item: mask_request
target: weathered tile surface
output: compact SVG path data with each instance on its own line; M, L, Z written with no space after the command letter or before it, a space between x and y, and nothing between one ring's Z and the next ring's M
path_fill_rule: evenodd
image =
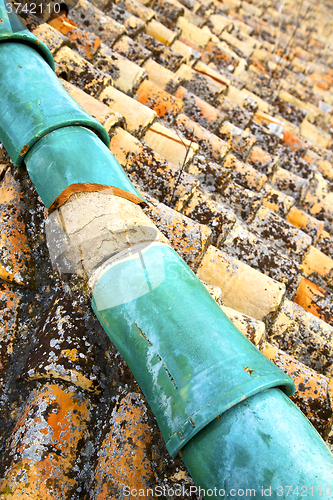
M259 320L267 321L275 314L279 307L285 292L285 286L279 283L222 251L210 246L205 255L198 270L198 275L200 279L221 288L223 302L226 306Z

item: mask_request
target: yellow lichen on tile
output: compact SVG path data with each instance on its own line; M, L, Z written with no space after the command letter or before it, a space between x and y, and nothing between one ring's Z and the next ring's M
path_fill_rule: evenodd
M6 498L6 494L10 494L12 498L20 498L27 497L39 500L62 500L70 497L72 491L78 487L78 481L74 471L76 459L84 441L88 436L87 427L90 416L90 405L88 400L71 388L53 384L47 384L41 389L36 389L32 394L7 443L3 461L8 464L0 488L0 498Z
M262 320L267 316L277 311L285 292L285 285L278 282L266 276L235 258L228 255L224 252L210 245L205 255L198 270L198 275L200 279L210 284L221 287L223 295L223 301L225 305L254 318L258 320Z
M30 283L33 270L30 263L31 255L28 240L25 233L26 228L23 220L23 195L20 187L11 174L8 169L0 185L0 278L6 281L12 281L22 285L26 285Z
M91 488L93 500L118 500L126 490L130 491L144 489L152 485L154 478L149 450L151 446L151 434L147 419L146 409L140 395L135 393L129 393L117 403L112 413L110 424L111 429L104 439L99 450L94 480ZM149 495L144 497L152 500L154 496Z
M126 119L126 129L131 133L140 137L146 130L157 118L157 113L153 110L127 95L111 86L109 86L103 90L99 97L102 102L107 104L108 108L117 114L119 113Z
M171 130L159 123L152 124L145 135L144 140L146 144L161 155L178 168L186 167L192 160L195 155L199 150L199 146L194 141L190 141L184 137L180 136Z
M60 78L62 84L74 100L88 113L99 121L104 127L108 133L123 122L123 118L121 114L107 106L101 102L77 87L66 81ZM100 101L102 98L100 95Z

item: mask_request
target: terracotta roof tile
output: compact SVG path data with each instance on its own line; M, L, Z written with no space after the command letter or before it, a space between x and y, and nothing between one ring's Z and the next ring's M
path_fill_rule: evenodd
M138 65L110 49L104 44L102 44L96 56L96 66L112 77L112 84L119 90L129 95L133 95L141 83L147 76L146 71Z
M163 90L172 94L174 94L177 89L182 82L182 79L174 74L173 72L151 59L149 59L143 66L148 75L149 80L154 84Z
M236 216L233 211L222 206L203 193L196 192L190 201L182 211L186 215L199 223L207 225L212 230L212 243L218 247L236 222Z
M126 28L119 23L115 21L109 16L106 15L87 0L79 0L73 9L71 9L69 18L76 22L80 26L94 33L97 33L103 42L108 44L111 46L126 32Z
M14 496L18 498L23 495L35 496L40 494L45 498L57 499L69 497L73 489L78 489L78 480L75 473L75 469L79 464L79 453L84 440L88 435L88 426L91 404L86 398L75 386L67 387L54 384L46 384L41 388L33 391L7 443L2 463L2 473L1 494Z
M198 182L190 175L184 172L178 182L179 174L178 169L169 163L160 155L137 141L119 127L111 140L111 150L128 174L131 180L149 194L156 198L159 202L170 203L173 199L172 208L180 211L186 202L190 199L197 188Z
M305 311L302 307L295 303L285 299L281 308L268 334L271 342L278 347L296 358L307 366L328 377L332 377L332 342L333 328L329 325L309 312Z
M108 16L109 16L116 21L123 25L126 29L127 34L132 37L135 37L139 32L143 30L145 26L145 22L138 17L128 12L124 9L118 4L113 4L106 12Z
M237 159L234 155L229 153L225 158L223 165L225 167L232 170L232 177L235 182L244 187L256 191L260 191L263 187L267 180L266 175L259 172L251 166Z
M220 163L224 158L230 149L228 144L214 134L213 134L203 127L183 114L177 115L176 121L177 127L184 136L189 140L199 144L206 157L212 160Z
M294 206L292 206L286 217L287 222L291 223L291 224L300 229L310 236L312 237L313 244L315 243L322 233L324 228L324 223L311 216L302 210Z
M201 98L213 106L219 94L225 90L226 86L223 84L214 80L209 76L203 75L199 73L190 67L184 64L182 64L176 73L182 80L182 85L188 90Z
M193 220L175 211L163 203L160 203L150 197L145 197L149 203L149 207L144 210L147 215L151 218L158 228L169 240L172 246L182 257L189 266L194 270L197 268L211 240L211 230L204 224L197 223Z
M151 36L143 33L136 38L137 42L143 46L147 50L149 50L151 59L152 60L171 71L175 72L184 61L184 56L174 49L174 47L178 47L178 39L171 45L173 46L168 47ZM171 75L169 75L170 80Z
M56 72L57 76L62 78L77 86L96 98L104 88L112 83L111 76L108 75L97 69L89 62L82 57L77 53L68 47L62 47L55 56L56 68Z
M131 61L141 66L151 55L151 52L131 38L124 34L113 46L113 50L119 54L125 57Z
M0 359L0 394L2 395L7 377L7 373L10 365L13 349L13 345L16 339L17 331L17 322L21 297L20 293L11 288L9 284L0 281Z
M276 248L296 258L302 258L308 249L312 242L312 239L302 231L296 228L287 222L281 217L268 208L261 206L251 224L251 225L263 239L270 241Z
M154 10L146 6L146 5L150 3L150 1L146 2L141 2L137 0L122 0L121 5L128 11L137 16L142 20L147 22L156 17L156 14Z
M164 25L155 20L152 20L147 23L145 27L146 33L167 46L170 46L174 42L177 37L177 33L164 26Z
M250 230L242 223L236 223L228 234L221 247L229 256L233 256L257 270L281 283L285 284L288 293L293 296L301 279L302 270L299 264L293 259L274 249Z
M7 170L0 184L0 226L1 230L0 235L0 278L5 281L12 282L22 285L30 285L33 271L31 263L32 256L31 251L26 233L26 227L24 222L23 207L23 194L20 186L9 170Z
M145 404L140 394L130 392L124 396L117 402L107 423L106 434L100 446L93 480L90 489L95 500L113 499L120 498L127 489L140 491L153 486L151 457L149 450L153 444ZM151 495L146 498L153 498Z
M54 299L48 309L40 320L35 342L30 345L30 351L19 376L28 380L57 379L69 382L88 391L100 392L100 369L98 365L96 350L87 337L87 330L84 323L84 314L78 302L59 293Z
M331 297L325 290L303 277L300 283L296 294L294 298L294 302L301 306L306 310L310 312L332 326L333 326L332 313L331 307L332 302Z
M118 222L111 215L114 205L136 225L144 221L147 231L139 231L138 241L152 229L160 242L172 245L205 282L205 286L237 327L276 364L295 378L297 390L294 400L331 446L333 442L331 394L332 336L332 236L333 232L332 155L333 58L329 44L332 25L327 4L312 5L294 34L298 12L296 1L285 5L282 13L270 1L208 0L121 0L111 4L108 0L77 0L67 16L52 18L60 32L45 24L50 16L35 17L23 12L24 22L40 36L60 61L56 71L69 81L63 83L78 102L108 128L112 151L132 181L151 205L145 209L151 221L137 205L108 193L75 193L59 210L59 228L69 227L68 240L76 239L75 227L83 238L80 261L88 273L104 258L102 248L114 249L105 229ZM1 408L0 445L6 477L0 496L38 496L57 499L79 497L119 499L127 485L137 488L164 485L165 478L189 487L192 483L180 458L169 458L154 418L129 369L83 302L87 295L82 277L51 271L42 224L46 215L24 170L13 170L8 156L0 146L0 201L4 241L0 253L25 272L26 284L31 270L36 290L19 285L10 274L7 283L0 278L0 330L1 334L0 375ZM97 231L95 250L91 252L91 222ZM36 451L32 466L28 456L33 446ZM1 189L13 197L4 203ZM19 246L7 249L12 237ZM117 245L125 244L121 236L116 236ZM48 436L39 433L41 422Z
M210 128L212 132L216 133L219 127L226 118L225 114L218 109L212 106L194 94L183 87L179 87L174 96L180 99L184 102L184 111L186 115L190 118L194 120L199 124L206 128Z
M194 156L199 150L199 146L193 141L188 140L175 132L159 123L155 123L149 127L144 137L144 142L155 151L163 156L168 161L175 166L179 168L186 168L192 160Z
M164 118L169 122L173 122L178 113L182 111L184 105L182 101L156 86L156 85L145 79L139 87L135 96L134 96L136 100L152 109L157 113L159 117Z
M157 116L156 112L147 107L118 90L110 86L104 89L99 98L103 103L107 104L108 108L114 112L119 113L123 116L126 122L126 127L129 132L138 136L138 137L142 136L150 125L156 120Z
M124 119L121 114L102 103L96 100L96 99L70 83L64 80L60 79L61 82L67 91L76 102L88 113L99 121L109 133L117 126L121 125L123 123ZM107 87L102 93L100 97L102 100L109 87ZM114 92L118 92L115 88Z
M224 140L228 142L232 149L238 157L244 161L246 161L250 153L252 148L256 142L256 137L249 132L243 130L229 122L225 121L222 126L219 132L219 136Z
M263 206L268 208L280 216L285 218L295 203L295 199L291 196L289 196L282 192L274 188L270 185L266 184L262 192L263 196Z
M221 287L223 302L225 305L259 320L266 319L275 313L278 309L285 292L285 286L254 269L222 251L210 246L205 254L198 271L199 278L209 283Z
M326 422L331 419L332 411L332 397L329 385L329 379L301 363L291 356L271 344L267 343L263 349L263 353L280 368L291 376L295 382L296 392L291 398L295 404L297 404L321 435L327 436L330 430L330 426ZM318 407L321 410L317 411Z

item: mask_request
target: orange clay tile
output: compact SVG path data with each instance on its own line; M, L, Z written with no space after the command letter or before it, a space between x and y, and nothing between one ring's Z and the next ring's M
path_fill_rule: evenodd
M333 204L311 193L307 193L302 203L302 205L305 209L308 212L319 220L323 220L325 229L331 233L332 233L333 229Z
M199 144L206 156L217 162L221 162L230 149L229 145L224 141L200 125L183 114L179 114L176 120L177 127L188 140L192 140Z
M59 75L66 80L84 90L92 96L97 96L104 88L112 83L112 78L93 66L94 65L81 56L75 51L64 45L56 54L54 58L56 65L56 74Z
M231 321L252 343L258 347L261 346L264 341L265 343L266 337L265 324L261 321L255 319L247 315L241 313L231 308L222 305L221 308Z
M177 37L177 33L171 30L162 24L155 20L151 20L151 21L147 23L145 29L147 34L151 36L160 42L167 46L169 46L174 42Z
M263 193L263 206L268 208L282 217L285 217L289 212L291 208L295 203L295 199L291 196L289 196L282 192L274 188L268 184L266 184Z
M20 187L8 169L0 185L0 278L6 281L13 282L23 285L29 284L31 279L33 270L30 263L31 255L27 238L25 234L25 225L23 221L23 195Z
M99 121L109 133L117 126L121 125L125 121L121 115L121 114L107 106L98 100L94 98L82 90L68 82L60 78L62 84L73 99L88 113Z
M250 189L257 191L260 191L266 182L267 178L265 174L262 174L256 170L251 166L239 160L232 154L228 154L223 162L223 166L234 171L232 176L235 182L244 187Z
M333 321L332 317L327 317L327 315L323 309L322 303L324 303L327 292L323 289L318 286L307 279L303 277L300 283L296 294L294 298L294 302L321 319L325 321L329 324L333 325Z
M201 224L204 224L209 227L212 233L211 239L214 245L219 246L224 240L236 221L236 216L232 210L223 207L213 200L207 194L196 191L190 201L182 211L186 215L194 221L196 221Z
M18 309L21 297L19 293L12 290L8 284L0 281L0 393L2 392L13 349L13 344L15 341L17 329Z
M312 242L312 239L302 231L287 223L284 218L283 218L265 206L261 206L258 211L251 225L254 227L260 237L271 242L271 244L285 253L289 254L293 258L299 258L303 256L308 249Z
M318 249L312 246L310 246L309 250L302 262L303 272L306 277L312 277L322 279L327 285L332 286L333 284L333 260Z
M279 167L275 171L272 177L271 182L276 188L293 197L298 201L300 201L305 197L306 193L309 189L310 185L308 180L303 178L296 174L284 169Z
M157 63L153 59L149 59L144 65L143 67L146 71L148 75L149 80L158 87L167 92L173 94L179 86L181 82L181 78L175 75L173 72Z
M67 18L66 14L57 17L56 18L49 21L49 24L54 28L63 34L66 35L72 30L76 28L78 28L78 24L74 22L74 21Z
M244 161L246 161L256 141L256 137L252 134L243 130L238 127L227 121L223 123L218 135L224 140L227 141L231 148L235 153L239 157Z
M286 217L287 222L302 230L307 234L311 236L313 240L313 244L316 242L319 236L322 232L324 228L324 222L318 220L314 217L311 216L302 210L296 207L292 207Z
M172 51L173 50L185 58L185 63L190 66L193 66L197 60L199 60L201 56L200 52L196 50L187 44L179 40L175 40L171 47Z
M230 256L214 247L210 246L205 254L198 270L198 275L200 279L210 284L220 287L222 291L222 298L225 305L254 318L258 320L262 320L269 315L274 315L278 309L285 292L285 286L254 269L235 258Z
M304 160L311 164L312 162L316 166L318 171L326 178L330 181L332 182L333 180L333 164L327 160L323 158L311 150L309 148L306 152L305 156L303 158Z
M123 0L122 4L124 9L134 15L138 17L142 20L146 22L147 22L156 17L156 14L154 10L147 7L146 6L150 1L149 2L143 1L141 2L137 0Z
M289 354L296 357L300 362L326 376L332 377L333 373L333 327L329 325L325 322L294 302L285 299L268 332L269 337L269 341Z
M198 63L194 66L194 70L203 75L211 78L218 83L224 86L224 90L229 86L230 82L230 80L222 75L220 73L209 66L205 64L200 61L198 61Z
M48 24L44 23L36 27L32 32L36 36L47 45L51 52L53 54L66 43L68 43L67 38L54 28Z
M119 54L127 58L131 61L141 66L151 55L151 51L147 49L140 44L135 41L127 35L123 35L113 46L113 50Z
M62 293L58 293L47 310L40 319L36 335L37 340L30 343L28 355L23 366L19 377L28 380L58 379L66 381L88 391L97 392L101 390L99 377L100 371L96 357L96 350L94 346L89 340L89 335L84 323L84 314L78 302Z
M198 266L210 242L211 236L211 231L206 225L197 223L184 215L179 213L162 203L158 202L152 198L145 197L149 204L148 208L144 209L145 212L155 224L158 229L168 238L172 246L191 268L194 272Z
M182 36L185 37L200 47L205 47L211 38L210 34L204 30L200 28L184 17L180 17L177 21L177 26L181 32Z
M67 36L73 44L77 49L85 58L90 59L94 56L101 44L101 39L97 36L82 30L74 29L69 32Z
M175 166L179 168L184 168L188 166L199 149L199 147L194 140L190 141L176 133L172 130L164 126L160 123L155 123L149 127L144 137L144 142L155 151L163 156L168 161Z
M284 143L289 146L292 151L302 149L306 147L306 143L301 139L292 133L286 130L283 130L281 140Z
M116 158L122 167L126 169L127 164L131 164L130 156L137 155L142 151L142 145L140 141L120 127L118 127L115 131L111 138L110 145L110 149L112 153Z
M3 459L3 465L5 469L4 479L0 485L0 496L8 495L12 498L41 498L51 500L60 500L71 497L72 492L78 487L76 468L79 453L85 440L88 436L87 426L90 414L90 402L73 388L52 384L46 384L40 389L36 389L31 395L7 443Z
M94 492L94 500L117 500L123 496L125 489L143 491L150 487L154 487L154 475L152 470L151 455L152 440L146 407L140 395L135 393L129 393L116 404L110 419L110 430L105 437L99 450L94 479L90 489ZM154 496L148 493L145 498L153 500Z
M141 83L134 98L138 101L152 109L161 117L166 118L171 121L175 118L177 114L181 111L184 105L181 100L164 91L152 83L148 80Z
M169 205L176 210L181 211L185 204L187 204L197 189L199 182L190 174L183 171L179 177L179 169L168 162L160 155L147 146L141 143L122 129L118 128L111 140L111 151L126 171L134 184L140 185L142 189L159 201Z
M106 104L107 109L123 116L126 123L126 128L131 134L135 134L139 137L143 135L149 126L152 125L157 118L156 112L120 91L111 86L105 88L99 96L99 100Z
M304 139L321 147L328 148L332 147L332 138L330 133L326 132L320 128L311 123L305 118L300 125L300 131L301 135Z
M216 108L212 106L205 101L183 87L179 87L174 96L180 99L184 102L184 111L186 115L190 118L194 120L199 124L215 133L221 125L225 118L225 114Z
M181 77L183 81L182 85L188 90L192 92L197 95L210 104L213 105L217 99L220 94L225 90L226 86L223 84L211 78L210 76L202 74L196 71L192 68L184 64L183 63L177 71L176 74Z
M320 234L315 246L321 250L324 253L332 258L333 258L333 236L325 230L320 233Z
M209 42L205 48L204 54L210 54L210 59L218 69L231 69L236 67L238 63L238 59L234 58L229 52L222 48L222 46L214 44L214 42Z
M263 354L271 360L294 380L296 389L294 394L291 399L302 411L325 440L330 430L330 423L332 416L332 403L329 388L329 379L303 364L293 357L269 343L266 343L262 349Z

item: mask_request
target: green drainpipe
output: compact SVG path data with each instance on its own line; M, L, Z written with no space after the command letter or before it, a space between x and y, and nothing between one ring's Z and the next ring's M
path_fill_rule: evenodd
M108 256L89 278L93 308L104 329L132 370L155 415L170 454L175 456L179 451L203 498L294 498L298 497L333 498L333 459L321 438L305 417L288 398L294 391L294 382L256 349L229 320L186 264L168 245L148 238L146 242L134 245ZM22 44L22 31L10 33L11 24L2 6L0 20L0 97L0 138L15 164L25 164L40 196L47 207L57 209L56 201L74 186L91 186L91 190L111 187L114 194L139 204L143 201L109 150L107 134L101 125L84 112L66 93L53 73L51 56L45 46L41 47L28 31Z

